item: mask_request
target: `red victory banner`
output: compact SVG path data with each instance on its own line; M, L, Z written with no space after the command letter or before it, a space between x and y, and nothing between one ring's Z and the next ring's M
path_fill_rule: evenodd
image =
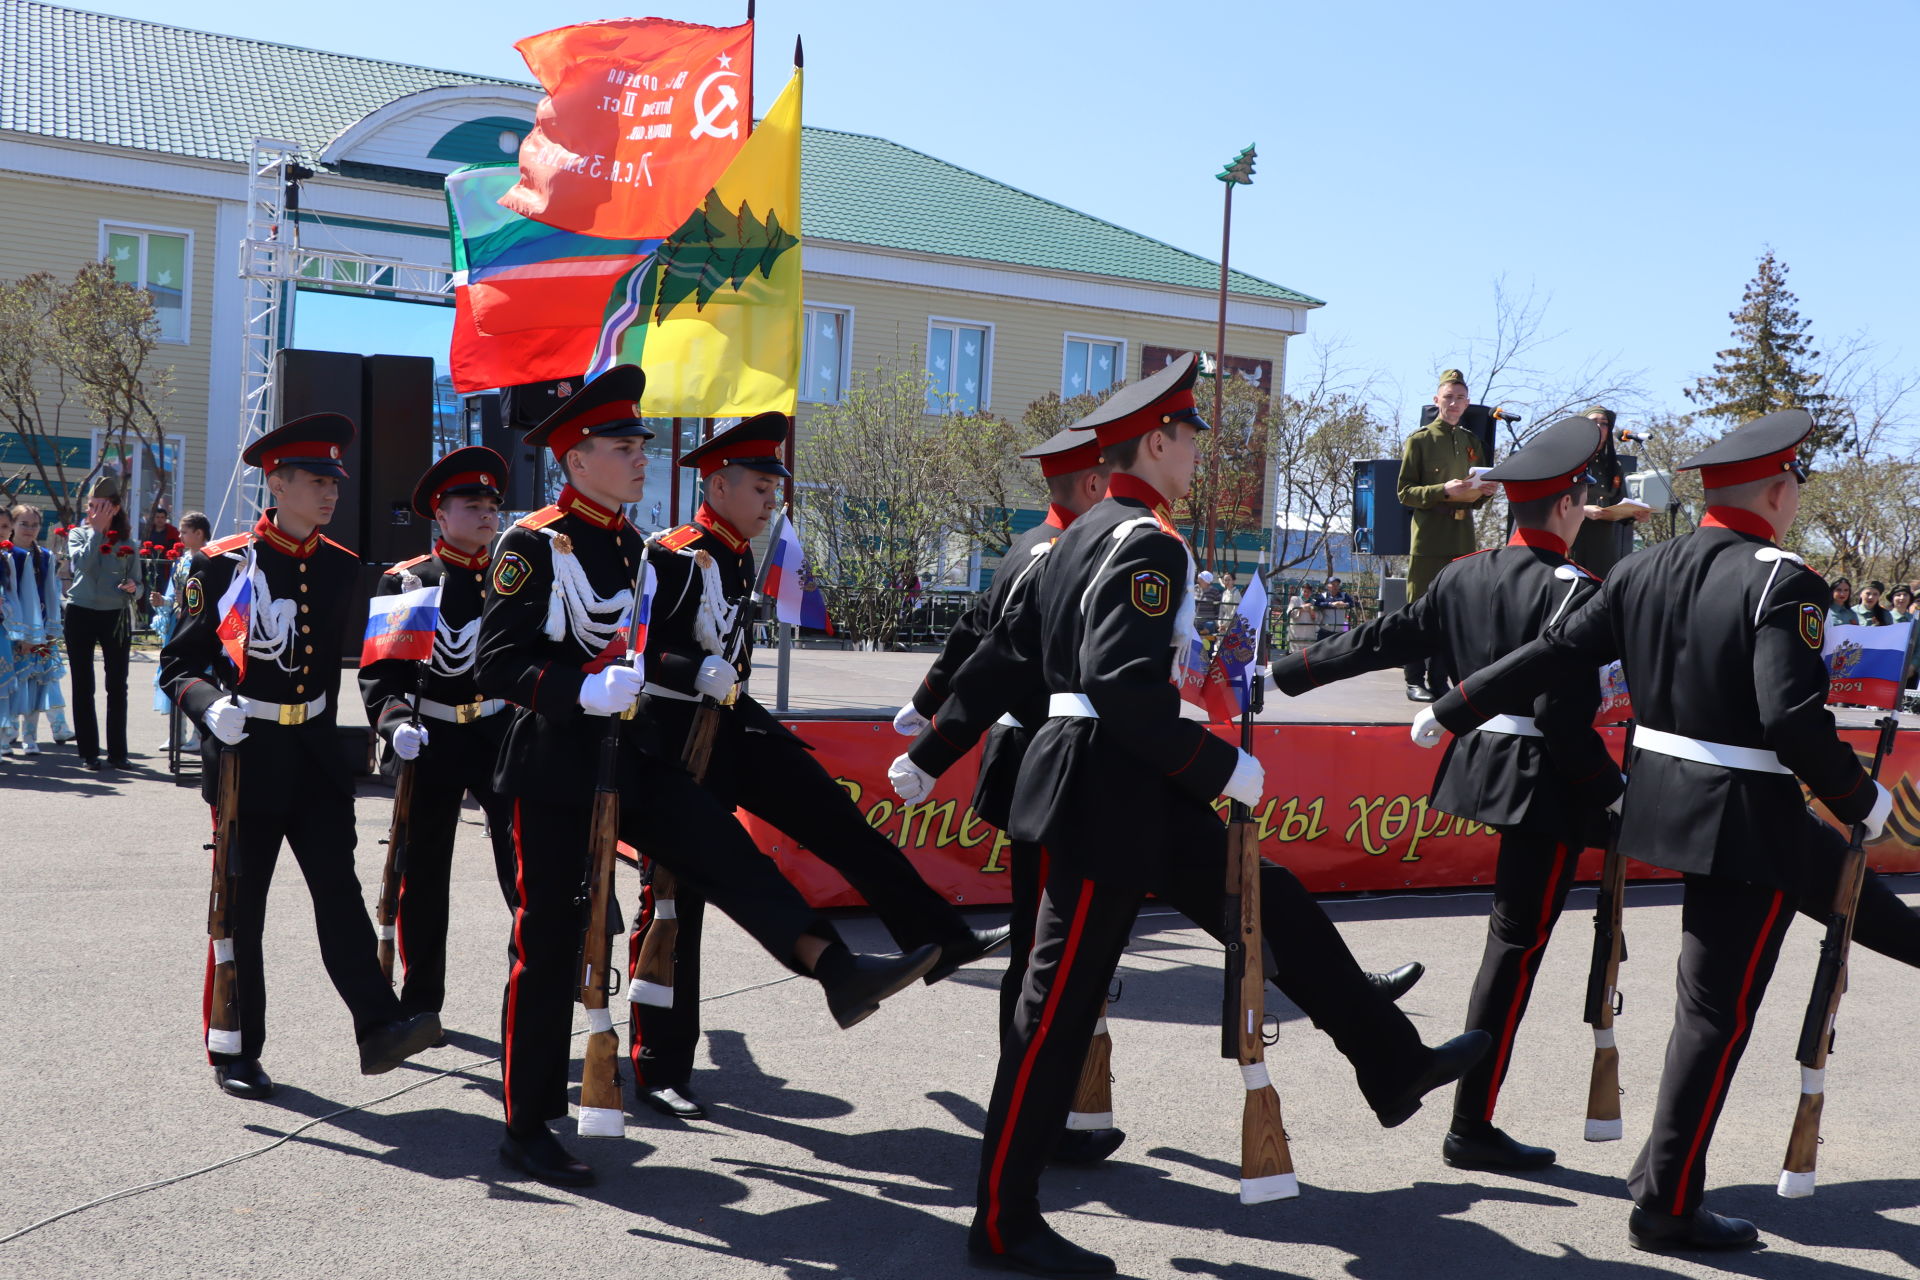
M561 28L524 39L515 46L548 94L519 153L521 180L498 203L513 212L568 231L610 239L665 237L676 231L721 176L750 132L753 23L723 28L648 18L603 20Z

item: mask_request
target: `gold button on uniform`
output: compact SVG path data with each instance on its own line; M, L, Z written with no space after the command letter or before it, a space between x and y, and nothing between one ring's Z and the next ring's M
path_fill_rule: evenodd
M301 634L309 634L311 629L309 625L302 624L300 628ZM302 606L302 611L305 612L305 606Z
M310 612L309 606L303 602L299 607L299 612L303 614Z
M296 693L304 693L304 684L297 684L295 689Z
M305 574L308 570L308 565L304 562L298 563L298 572Z
M305 594L308 590L308 583L302 582L299 586L299 591Z

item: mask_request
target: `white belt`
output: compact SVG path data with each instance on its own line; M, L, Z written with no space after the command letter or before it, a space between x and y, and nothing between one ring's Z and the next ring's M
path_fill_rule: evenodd
M649 682L644 685L643 692L648 696L688 702L698 702L702 699L699 694L691 694L682 692L654 682Z
M285 725L298 725L324 713L327 705L326 694L306 703L281 704L240 696L239 701L248 718L274 722Z
M1087 696L1079 693L1056 693L1049 696L1048 714L1053 718L1099 718L1098 713Z
M1496 715L1479 726L1479 731L1529 737L1543 737L1532 717L1504 715Z
M995 723L999 726L1002 726L1014 729L1024 729L1024 726L1014 717L1009 712L999 717Z
M1720 767L1777 774L1791 775L1792 770L1782 764L1776 754L1765 750L1718 743L1653 729L1642 724L1635 728L1633 744L1637 747L1667 756Z
M465 724L494 715L503 709L507 703L501 699L482 700L464 704L445 704L431 699L421 698L418 704L419 713L424 716L446 722Z

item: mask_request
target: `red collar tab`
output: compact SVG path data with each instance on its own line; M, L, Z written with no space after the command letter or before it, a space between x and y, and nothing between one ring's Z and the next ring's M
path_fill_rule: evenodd
M1570 551L1567 543L1549 531L1542 529L1523 527L1515 527L1507 546L1525 546L1552 552L1564 558Z
M700 476L705 478L736 462L762 462L781 463L774 445L764 438L745 439L709 447L694 462Z
M1041 523L1063 531L1070 526L1076 518L1076 513L1058 504L1050 503L1046 516Z
M1138 410L1111 422L1099 423L1094 427L1099 445L1111 445L1142 435L1156 428L1173 423L1191 415L1196 405L1191 387L1175 389Z
M305 541L297 541L281 530L273 522L272 517L275 509L269 509L257 522L253 529L254 536L281 553L297 559L304 559L312 555L321 544L322 536L316 529Z
M594 428L618 421L638 420L638 405L631 401L615 400L590 410L584 410L579 416L553 428L547 435L546 443L556 457L563 461L567 451L595 432Z
M1100 463L1102 455L1101 441L1097 437L1081 445L1056 453L1044 455L1039 460L1043 478L1053 478L1072 474L1092 468Z
M1710 506L1701 522L1701 528L1721 528L1761 538L1769 542L1775 541L1776 533L1771 524L1762 517L1743 508L1720 506Z
M737 530L707 504L702 502L695 515L695 522L712 532L731 550L737 553L745 551L749 545L749 540L741 536Z
M434 554L445 563L456 567L475 570L484 570L490 564L490 554L488 549L483 547L478 553L469 554L461 551L443 540L436 540L434 547Z
M1131 473L1115 473L1109 480L1107 496L1143 503L1153 514L1162 530L1185 541L1175 525L1168 502L1153 486Z
M1728 487L1756 480L1777 476L1787 472L1796 464L1797 445L1759 458L1733 463L1704 466L1700 468L1703 485L1708 489Z
M615 529L624 521L620 512L606 508L581 494L568 484L563 489L555 504L565 513L578 516L599 528L610 530Z

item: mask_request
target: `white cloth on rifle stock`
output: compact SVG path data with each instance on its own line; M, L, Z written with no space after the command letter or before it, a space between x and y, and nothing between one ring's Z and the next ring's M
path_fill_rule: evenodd
M207 1035L207 1047L209 1052L237 1056L242 1053L242 1036L238 1030L225 1030L209 1028Z
M630 980L628 986L628 999L633 1004L662 1008L671 1008L673 1004L673 986L666 984L662 984L636 977Z
M1771 751L1713 742L1659 730L1641 724L1635 729L1634 747L1671 757L1726 768L1789 775L1793 772Z
M377 926L379 941L396 941L397 933L396 926L392 924L382 924Z
M1492 717L1478 727L1478 731L1516 736L1537 737L1543 736L1532 717L1507 715L1497 715Z

